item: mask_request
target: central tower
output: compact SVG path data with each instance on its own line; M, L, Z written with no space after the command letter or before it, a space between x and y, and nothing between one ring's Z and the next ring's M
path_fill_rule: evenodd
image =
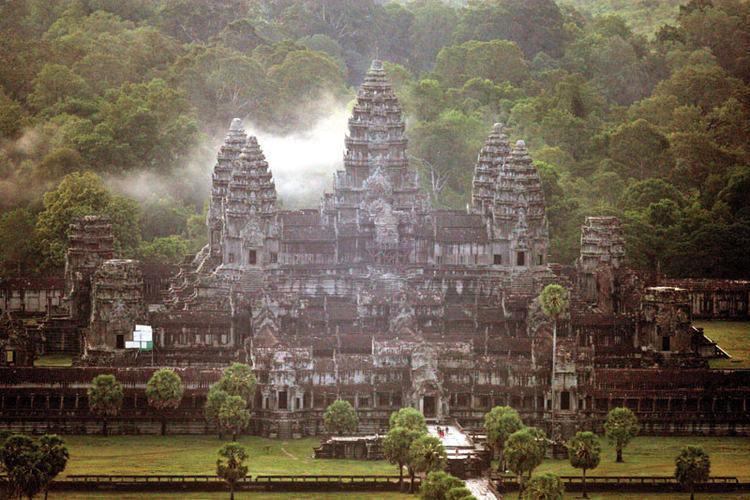
M419 191L419 183L417 173L409 169L406 151L407 145L402 108L385 73L382 61L374 60L358 92L352 114L348 124L349 132L345 139L344 170L336 172L335 179L334 207L340 220L355 221L361 204L367 199L367 180L376 175L384 175L392 188L390 201L394 210L411 210L424 205L425 198Z

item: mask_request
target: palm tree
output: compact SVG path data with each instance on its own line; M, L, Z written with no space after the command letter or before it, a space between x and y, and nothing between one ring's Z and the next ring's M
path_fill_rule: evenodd
M549 284L543 290L539 298L542 310L545 315L553 319L553 334L552 357L552 378L554 378L556 370L556 354L557 332L558 321L560 317L567 309L569 305L569 298L567 289L560 285L554 284ZM552 394L552 407L554 412L556 405L555 391L553 387Z

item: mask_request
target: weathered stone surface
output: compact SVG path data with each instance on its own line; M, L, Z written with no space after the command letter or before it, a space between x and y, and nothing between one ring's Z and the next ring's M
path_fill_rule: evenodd
M147 313L143 293L143 278L139 262L134 260L110 259L101 264L92 278L92 289L91 316L86 337L86 352L99 351L111 351L125 348L125 342L134 340L132 334L136 324L147 323Z
M334 175L333 192L324 195L319 208L289 211L278 206L272 173L255 138L245 134L240 120L233 120L214 167L208 216L209 245L182 263L159 304L161 286L151 273L149 288L132 262L112 260L111 227L102 219L83 219L73 229L66 276L70 315L44 319L43 332L88 331L89 350L107 354L86 362L122 366L142 364L201 367L212 373L234 361L251 362L259 383L253 406L252 432L284 438L323 432L322 415L327 405L340 398L350 401L360 414L360 432L385 431L391 411L407 405L421 409L429 419L457 418L463 426L480 427L485 413L496 404L516 407L527 424L544 426L559 444L576 429L596 429L612 406L631 406L652 432L683 432L688 424L703 431L748 433L747 401L750 397L750 380L740 375L711 373L704 357L715 351L689 323L696 296L676 288L645 288L644 279L625 265L621 222L613 217L588 217L582 229L580 258L574 267L547 263L549 239L541 179L522 140L511 149L501 125L494 126L475 166L471 206L466 210L432 210L407 157L402 111L379 61L375 61L358 93L345 142L344 169ZM155 328L155 349L149 357L127 356L118 347L117 338L143 317L146 298L149 304L148 322ZM570 290L570 309L558 319L553 371L553 320L543 314L537 298L544 286L555 281ZM715 310L730 300L734 311L747 311L747 287L731 287L731 299L721 298L718 285L710 291ZM207 385L196 389L180 416L199 422ZM711 384L687 384L702 377Z

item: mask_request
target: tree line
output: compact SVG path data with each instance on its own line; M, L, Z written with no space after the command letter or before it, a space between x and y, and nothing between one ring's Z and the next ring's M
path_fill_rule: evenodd
M78 213L115 214L116 243L122 255L172 263L204 244L203 208L208 188L177 172L196 157L196 149L238 114L279 133L305 128L325 105L349 102L372 57L382 58L406 110L410 157L437 207L465 208L476 154L494 122L504 122L512 139L525 138L540 171L548 209L552 259L570 264L578 254L579 228L585 214L618 215L624 219L629 258L636 267L677 276L748 277L750 232L750 124L749 4L741 0L692 0L679 7L670 1L659 6L659 25L644 28L646 7L611 1L595 12L588 1L510 0L377 2L373 0L276 1L207 3L197 0L112 2L107 0L25 0L0 6L0 264L3 274L49 272L62 266L67 222ZM145 172L168 178L169 192L157 188L137 201L101 180ZM203 151L202 169L208 169L213 153ZM29 238L12 238L21 230Z

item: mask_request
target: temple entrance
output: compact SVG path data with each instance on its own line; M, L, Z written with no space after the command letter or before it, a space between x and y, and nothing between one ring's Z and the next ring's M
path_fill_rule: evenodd
M422 404L423 408L422 410L425 418L437 418L437 404L436 397L432 396L423 396Z

